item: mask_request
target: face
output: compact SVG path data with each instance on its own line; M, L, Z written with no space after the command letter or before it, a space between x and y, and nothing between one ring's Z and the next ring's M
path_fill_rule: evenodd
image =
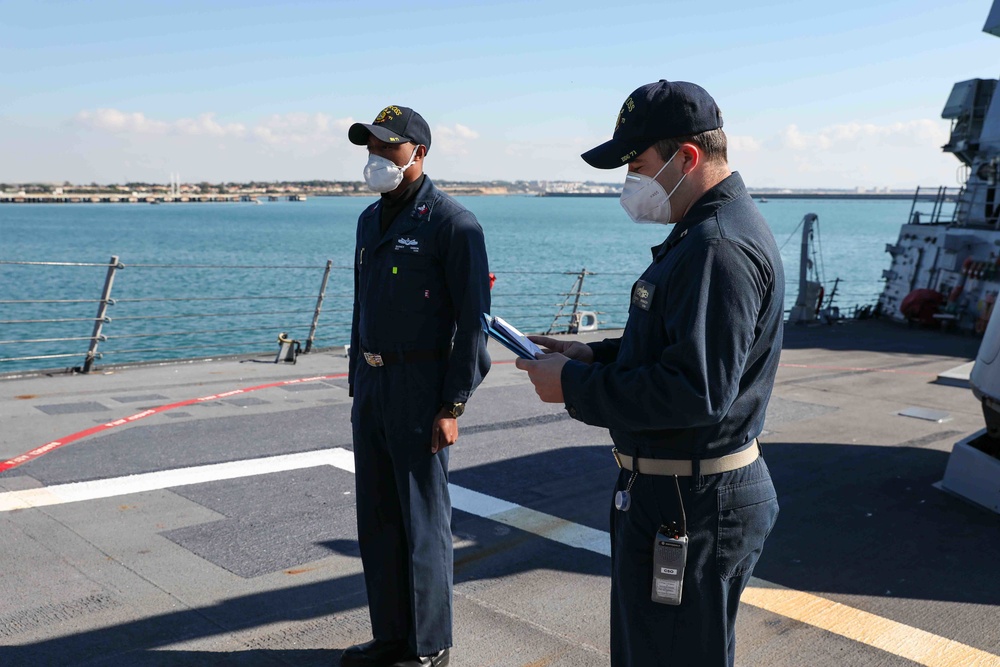
M700 160L700 151L692 144L686 143L681 145L679 149L669 164L660 155L655 146L651 146L627 164L629 172L638 173L655 179L666 193L671 193L672 210L671 223L681 218L686 210L686 201L683 187L677 187L683 177L696 168Z
M369 154L385 158L400 166L404 166L409 162L415 147L414 143L391 144L378 139L374 135L369 135L367 147Z
M659 154L654 145L652 146L628 163L628 171L641 174L657 180L666 191L670 192L682 176L683 152L679 152L667 167L663 169L666 162Z

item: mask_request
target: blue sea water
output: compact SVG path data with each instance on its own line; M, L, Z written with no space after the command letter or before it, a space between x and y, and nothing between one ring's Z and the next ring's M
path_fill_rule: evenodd
M116 272L102 350L105 363L277 349L276 334L282 330L305 341L327 259L334 264L316 337L317 347L345 343L349 333L355 224L359 213L373 199L349 197L314 197L305 202L179 204L0 205L0 261L106 263L113 254L127 267ZM587 268L584 303L597 312L604 328L624 325L630 286L650 260L649 248L661 242L669 230L661 225L633 225L614 198L554 198L488 196L458 198L476 214L484 228L491 269L496 275L493 310L527 331L546 331L580 270ZM789 282L786 309L794 303L801 236L794 230L807 212L819 215L819 261L828 294L834 279L840 277L837 303L842 307L873 303L881 289L881 271L889 265L884 245L895 241L911 207L909 201L779 199L759 205L781 247ZM0 358L79 352L78 358L0 363L0 373L27 368L59 368L80 364L87 349L97 303L14 303L10 301L99 299L107 270L102 266L62 267L0 264ZM77 337L81 340L28 343L7 342ZM67 322L33 322L53 319L76 320ZM244 297L284 297L253 300ZM206 297L227 300L197 301Z

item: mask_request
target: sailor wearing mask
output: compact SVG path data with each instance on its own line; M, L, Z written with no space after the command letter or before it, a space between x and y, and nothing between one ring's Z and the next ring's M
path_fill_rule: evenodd
M363 174L369 187L383 196L364 211L358 220L355 260L355 292L349 361L349 387L353 398L352 419L356 477L358 532L374 640L345 650L340 663L345 667L447 666L452 639L452 597L453 561L450 500L447 483L449 449L458 439L457 418L491 366L480 317L490 309L489 272L482 229L471 212L435 187L422 169L431 141L430 128L420 115L407 107L387 106L371 124L356 123L349 128L349 141L368 148L369 158Z
M612 139L581 156L596 169L629 168L620 202L634 222L674 224L664 242L652 250L652 262L632 288L628 321L622 337L589 344L532 336L532 340L554 352L537 361L517 360L544 402L564 402L571 418L609 429L620 470L611 515L612 567L611 664L616 667L694 666L707 667L734 665L735 621L740 598L778 514L776 494L757 442L777 369L782 338L784 279L781 260L773 236L737 174L729 171L721 114L710 94L695 84L662 80L636 89L621 107Z

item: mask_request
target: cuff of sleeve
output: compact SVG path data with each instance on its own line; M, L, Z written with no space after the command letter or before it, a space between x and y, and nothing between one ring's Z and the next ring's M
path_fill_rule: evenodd
M611 347L606 340L588 343L587 344L592 351L594 356L594 362L599 363L605 363L613 360L614 353L611 351Z
M444 394L440 404L463 403L467 403L471 396L471 392L458 392L460 393L449 394Z
M589 423L585 418L585 400L582 389L585 377L589 372L591 367L587 364L570 359L563 367L560 378L563 392L565 407L570 417L585 423Z

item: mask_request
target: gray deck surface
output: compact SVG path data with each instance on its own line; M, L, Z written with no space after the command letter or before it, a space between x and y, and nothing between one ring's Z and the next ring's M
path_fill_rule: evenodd
M736 664L776 666L970 664L965 656L978 654L981 664L999 664L1000 616L1000 517L937 490L952 444L984 426L980 408L968 389L934 382L937 375L974 358L979 340L866 321L831 327L790 327L762 442L781 502L780 518L755 572L755 589L807 593L842 604L855 637L759 604L742 604ZM329 464L72 502L0 512L0 666L336 665L342 648L370 637L354 514L354 482L352 473ZM455 633L452 666L587 666L608 664L609 558L456 508ZM0 475L0 493L351 446L346 379L333 378L237 394L179 407L72 442ZM541 404L506 352L490 346L496 364L460 421L460 438L451 455L452 484L606 534L615 472L608 432L570 420L561 405ZM60 375L0 380L0 462L82 430L152 408L283 380L347 373L343 353L323 352L300 357L298 365L223 360L122 369L85 376ZM955 640L952 657L915 662L905 647L928 637ZM867 623L883 638L882 621L905 631L886 646L860 637ZM945 411L949 418L941 423L898 415L908 407Z

